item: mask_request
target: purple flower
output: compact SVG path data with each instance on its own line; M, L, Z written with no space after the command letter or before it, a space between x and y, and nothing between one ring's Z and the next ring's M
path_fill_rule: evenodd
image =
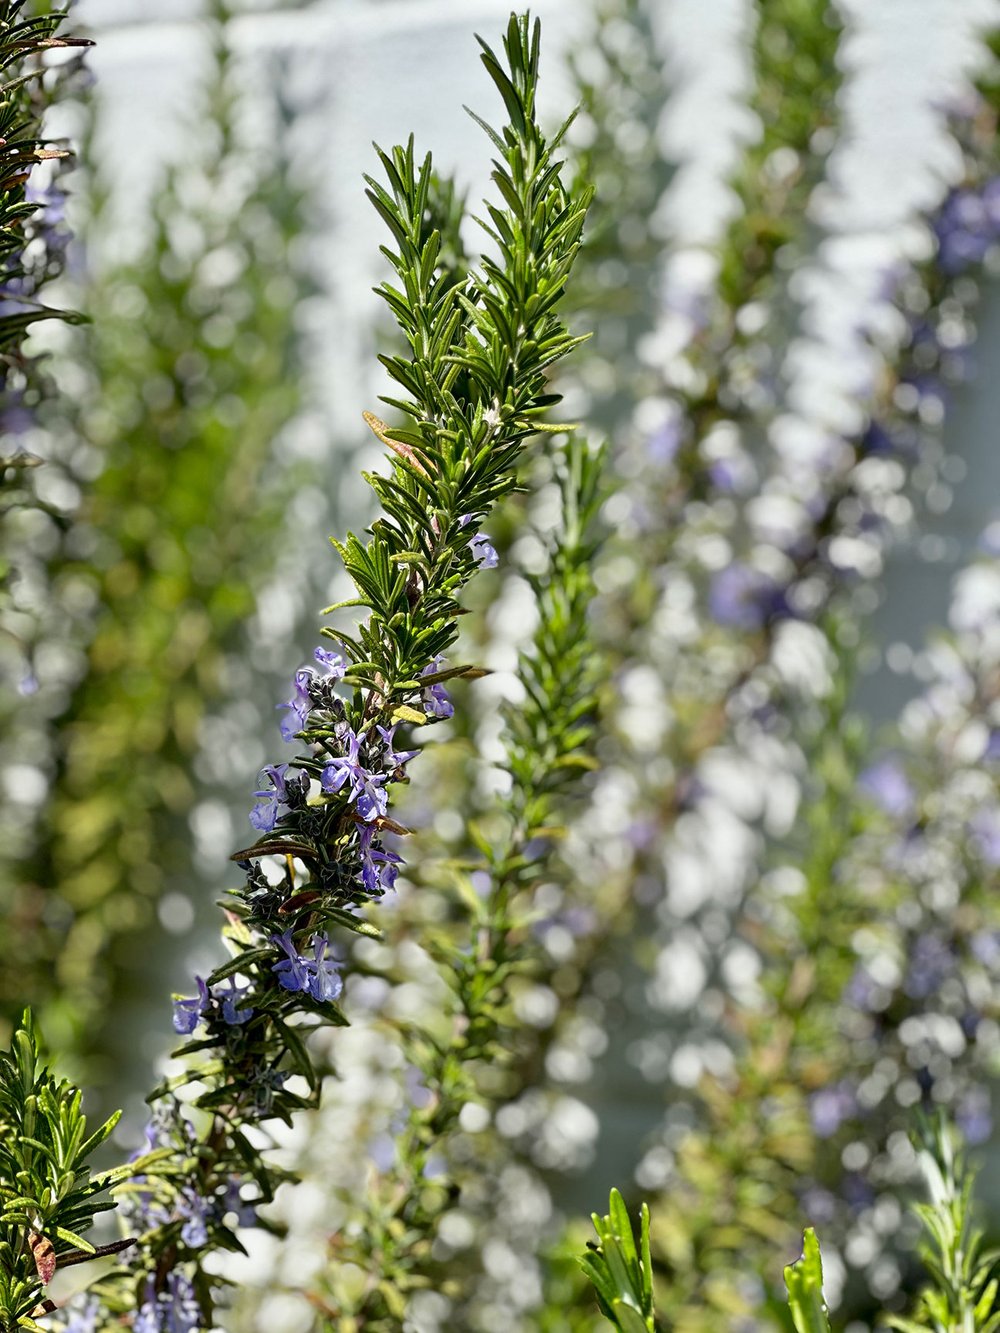
M345 728L348 748L347 754L331 759L322 772L321 783L324 791L332 794L338 792L345 784L349 785L348 800L354 803L363 820L369 821L386 812L389 795L381 788L386 779L386 774L374 774L364 768L360 760L360 747L365 735L359 736L350 728Z
M385 750L382 756L383 766L390 771L401 767L412 758L419 754L418 750L399 752L393 751L394 736L398 723L389 728L377 724L377 730L381 736L385 745Z
M898 762L887 756L866 769L859 775L858 788L887 814L895 818L905 818L912 812L915 800L914 790Z
M497 567L499 563L499 556L486 534L479 532L468 542L468 546L481 569L492 569Z
M342 981L335 961L326 957L329 941L325 933L312 936L313 960L297 952L289 931L272 939L285 951L287 958L276 964L273 969L283 988L292 991L309 993L317 1001L331 1000L338 997L342 989Z
M189 1035L194 1032L201 1022L217 1006L226 1025L237 1026L247 1021L252 1015L252 1008L238 1009L238 1004L249 991L249 987L237 987L234 978L228 978L228 989L224 989L221 983L210 991L203 978L195 976L199 994L192 998L176 998L173 1002L174 1007L173 1026L178 1033Z
M231 976L228 980L228 990L223 990L221 984L213 988L213 998L220 1003L223 1022L231 1026L238 1026L248 1021L253 1014L252 1007L238 1008L239 1003L249 992L249 986L238 987Z
M167 1275L165 1290L157 1292L152 1279L147 1283L144 1300L135 1318L133 1326L134 1333L198 1333L205 1323L191 1283L184 1273L174 1270Z
M997 230L993 206L995 202L992 193L987 197L968 189L957 189L949 195L939 212L935 228L939 247L938 263L945 272L953 274L982 261L996 237Z
M470 550L482 569L494 569L500 561L496 551L485 534L480 532L473 537L468 544ZM459 527L464 528L474 521L474 514L464 514L459 521Z
M359 841L362 865L362 881L366 891L373 894L390 891L394 888L398 865L402 865L402 858L394 852L372 846L376 831L369 825L361 828Z
M310 983L309 960L298 952L293 942L291 930L272 937L272 943L280 947L286 953L287 957L275 964L272 970L278 977L280 985L287 990L296 992L309 990Z
M347 670L347 663L342 655L318 646L314 651L314 659L325 669L327 677L339 680L343 678Z
M254 796L259 800L263 797L263 804L256 804L248 817L254 828L262 832L269 832L274 829L279 813L279 808L287 799L286 786L284 776L289 766L286 762L278 765L266 765L260 772L274 784L270 790L266 788L255 791Z
M205 982L199 975L195 979L198 990L197 996L190 998L175 998L173 1002L173 1028L179 1034L189 1035L195 1031L211 1003L209 990Z
M714 577L709 594L709 613L719 624L746 631L758 630L774 615L786 609L784 591L774 579L760 570L740 562L734 562Z
M310 667L302 667L295 673L293 697L280 706L291 710L281 722L281 734L286 741L291 741L306 725L313 703L312 691L316 684L321 683L325 685L343 678L347 670L347 663L340 654L318 647L314 651L314 659L324 668L325 674L319 679Z
M283 740L290 742L295 738L295 734L305 727L312 705L309 689L314 673L308 668L301 668L294 675L294 693L290 699L277 707L290 710L279 726Z
M315 962L309 965L311 970L309 992L316 1001L335 1000L342 991L343 983L334 960L326 958L329 942L327 934L315 934L312 939Z
M437 682L428 686L423 692L423 704L426 711L429 715L443 719L451 718L454 714L454 709L449 696L442 682ZM422 676L433 675L442 670L442 659L439 655L420 672Z

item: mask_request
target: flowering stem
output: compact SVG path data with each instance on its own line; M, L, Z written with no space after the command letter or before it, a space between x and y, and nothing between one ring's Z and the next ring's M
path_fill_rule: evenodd
M175 1162L139 1201L145 1225L131 1299L120 1281L105 1290L118 1310L139 1304L142 1333L196 1305L205 1327L212 1323L213 1289L201 1260L213 1248L240 1248L226 1217L227 1192L254 1189L257 1202L269 1200L278 1177L246 1133L317 1103L318 1076L304 1039L319 1026L346 1022L336 1002L341 986L328 932L377 933L358 910L391 887L399 857L383 840L406 832L389 815L389 793L415 752L397 750L396 727L427 724L451 714L444 683L471 668L443 666L442 658L457 639L462 592L483 561L466 530L515 487L519 457L552 399L545 384L551 367L577 345L555 313L579 245L588 200L586 192L566 192L555 155L561 134L547 141L535 120L540 27L513 15L505 35L505 64L483 43L482 61L505 103L509 121L500 134L485 126L497 153L493 175L501 200L486 207L495 252L462 276L441 252L441 235L427 220L433 173L430 156L418 165L412 144L379 154L388 185L369 179L369 197L389 229L393 248L384 250L400 284L378 289L398 321L410 353L381 358L406 397L387 400L408 419L405 428L375 426L391 449L390 471L366 477L383 507L365 543L352 533L335 544L357 593L346 605L366 608L369 616L355 629L323 629L339 650L316 649L316 668L299 670L282 729L299 751L287 764L269 765L252 821L262 836L236 855L247 882L228 896L225 933L233 956L174 1006L176 1029L193 1037L178 1053L186 1068L155 1094L154 1137L175 1145ZM211 1122L194 1144L179 1093L188 1104ZM305 1081L302 1093L285 1084L293 1073Z
M449 1159L450 1140L465 1106L477 1105L488 1122L498 1098L483 1085L480 1073L488 1067L492 1086L506 1068L515 1037L510 1014L513 981L535 975L540 965L530 929L534 889L552 873L553 849L568 798L593 761L590 753L602 666L588 634L587 613L594 592L591 569L596 547L593 529L602 496L599 483L603 457L573 436L561 457L562 522L550 545L546 569L530 578L539 614L538 627L519 661L519 676L526 688L525 702L505 709L504 767L510 776L510 790L500 803L505 819L496 834L473 831L480 873L488 874L488 886L480 897L470 876L477 871L461 871L453 925L425 939L452 998L445 1037L407 1027L403 1044L430 1097L426 1107L411 1105L394 1149L394 1164L376 1180L362 1210L361 1234L353 1245L337 1241L337 1259L349 1258L371 1276L359 1303L337 1292L337 1271L330 1273L335 1308L370 1329L392 1328L413 1290L446 1282L453 1299L461 1299L461 1279L431 1255L435 1233L461 1176L461 1165ZM444 1179L427 1180L431 1157L441 1160Z

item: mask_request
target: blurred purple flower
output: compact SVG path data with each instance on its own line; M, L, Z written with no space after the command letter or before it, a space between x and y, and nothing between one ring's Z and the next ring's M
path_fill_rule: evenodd
M202 1198L191 1187L185 1187L181 1192L175 1205L176 1214L185 1221L180 1234L185 1244L193 1248L201 1248L208 1242L207 1222L214 1210L213 1201Z
M223 1202L223 1213L236 1213L238 1226L249 1227L255 1225L257 1220L257 1208L255 1202L243 1200L241 1192L241 1179L237 1176L232 1176L228 1182Z
M955 1122L968 1144L977 1145L987 1142L992 1135L993 1123L989 1095L985 1089L977 1088L966 1093L959 1102L955 1112Z
M203 1327L204 1320L191 1283L184 1273L176 1269L167 1275L165 1290L157 1292L152 1279L147 1283L144 1300L134 1320L133 1327L134 1333L195 1333Z
M843 997L845 1003L852 1007L865 1012L873 1012L881 996L881 989L865 966L859 963L856 967L844 990Z
M683 433L681 417L677 416L669 419L656 428L647 439L646 448L650 462L659 467L665 467L673 461L681 443Z
M884 757L865 769L859 776L857 787L887 814L895 818L904 818L913 811L915 800L915 793L899 762L890 757Z
M857 1104L853 1089L843 1080L833 1086L819 1090L810 1097L810 1114L813 1127L819 1138L829 1138L835 1133L842 1123L856 1114Z
M213 988L213 998L220 1004L223 1021L230 1026L239 1026L248 1021L253 1014L252 1007L238 1008L239 1004L249 992L249 986L238 987L234 977L227 978L228 989L223 989L223 983Z
M62 1328L62 1333L96 1333L101 1314L101 1305L95 1296L78 1296L73 1298L69 1305L62 1308L68 1317Z
M994 930L982 930L977 932L971 937L969 947L973 957L984 966L994 969L1000 961L1000 931Z
M918 936L910 952L908 969L904 981L903 989L908 996L914 999L924 999L938 990L944 980L955 970L956 962L955 954L939 936L929 933Z
M368 1146L368 1154L378 1171L384 1174L389 1172L396 1163L396 1146L394 1137L388 1133L383 1132L373 1137Z
M987 806L976 811L969 821L969 829L980 858L989 866L993 868L1000 866L1000 810L995 806Z
M784 590L776 580L762 571L741 562L735 562L714 576L709 593L709 613L718 624L750 632L762 628L771 617L788 609Z

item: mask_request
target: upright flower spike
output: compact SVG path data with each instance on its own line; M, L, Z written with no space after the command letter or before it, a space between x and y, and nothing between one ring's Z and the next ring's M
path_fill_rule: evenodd
M275 791L260 788L265 806L281 805L280 827L265 807L259 841L233 854L247 881L229 895L226 932L232 956L205 980L209 996L181 1002L185 1025L195 1017L203 1027L177 1054L187 1059L191 1102L209 1121L193 1148L176 1081L152 1097L175 1143L175 1158L142 1186L166 1220L144 1236L134 1263L109 1284L117 1310L138 1290L144 1327L169 1318L186 1330L191 1299L197 1303L200 1328L213 1326L214 1280L202 1263L213 1250L238 1245L221 1206L235 1180L253 1179L261 1202L269 1201L281 1176L254 1147L266 1122L316 1104L319 1080L303 1038L318 1024L346 1022L336 1003L343 980L330 954L332 929L378 934L358 910L374 894L389 889L401 857L381 844L386 832L406 833L389 815L391 791L416 751L395 749L397 726L427 723L451 711L444 683L476 671L443 660L458 636L461 594L482 563L470 556L463 515L483 516L516 485L519 458L553 400L546 383L551 367L577 345L556 313L580 240L590 192L565 188L555 154L561 135L547 141L535 119L540 26L512 15L504 40L505 62L483 43L482 61L507 107L508 123L500 133L485 127L497 151L498 201L486 206L496 252L467 270L442 243L428 202L434 177L429 156L418 167L411 144L380 155L389 188L370 180L370 197L389 228L394 249L385 251L402 284L378 289L400 324L411 353L382 359L408 397L394 404L409 420L405 428L377 427L391 453L388 472L367 477L383 509L364 542L352 533L336 546L358 593L348 604L369 611L356 630L323 630L340 648L315 654L324 676L304 667L297 675L284 732L300 739L297 756L265 770ZM179 1224L208 1236L197 1254L178 1250ZM224 981L240 977L238 1023L228 1015ZM259 863L281 856L279 883ZM301 1076L304 1093L287 1084L292 1074ZM190 1215L194 1199L214 1205Z

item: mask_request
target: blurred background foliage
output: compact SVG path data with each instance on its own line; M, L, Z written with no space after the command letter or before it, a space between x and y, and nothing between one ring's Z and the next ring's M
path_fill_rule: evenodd
M148 990L152 970L169 986L167 969L149 965L149 929L157 911L186 930L194 919L196 866L188 817L210 784L196 765L207 715L247 684L239 665L258 586L273 565L295 476L274 463L275 444L303 408L306 392L297 313L316 287L301 259L309 202L290 165L278 78L268 90L273 124L264 148L246 140L243 76L235 74L228 36L229 6L212 2L204 37L211 57L196 104L184 113L193 150L166 168L151 200L150 226L133 255L102 252L109 168L84 150L74 175L77 210L86 210L76 294L92 323L85 333L54 354L52 373L73 389L42 409L53 469L72 503L51 531L32 534L45 601L24 645L31 690L55 638L76 657L57 689L31 699L48 708L47 794L35 820L24 820L4 850L11 887L5 930L17 970L4 970L3 1017L9 1026L30 1001L55 1044L87 1059L90 1078L102 1083L135 1038L125 1016ZM86 118L101 117L99 97L85 106Z
M494 674L453 688L457 715L425 755L408 807L407 873L376 914L385 939L353 943L345 996L353 1026L329 1042L325 1110L288 1138L308 1182L275 1204L289 1237L256 1236L235 1323L247 1328L359 1327L379 1224L402 1254L398 1189L417 1199L435 1229L408 1301L412 1328L589 1330L603 1326L575 1257L587 1235L582 1219L617 1185L630 1205L647 1199L658 1306L678 1331L790 1328L782 1270L815 1224L837 1325L864 1333L882 1308L908 1309L921 1281L904 1204L918 1177L909 1131L916 1107L945 1107L986 1158L982 1189L994 1234L999 1224L992 1088L1000 1052L1000 700L1000 547L991 483L958 453L986 391L995 338L976 344L992 308L1000 226L996 14L968 6L969 47L948 98L924 98L947 150L892 246L864 254L834 206L858 127L850 96L865 72L855 7L812 0L756 0L716 34L743 63L717 114L732 118L725 219L711 232L676 213L695 149L671 128L684 81L669 46L671 4L602 0L582 14L565 68L580 115L570 134L571 167L598 187L573 299L579 326L597 331L562 382L563 415L609 441L609 481L588 631L598 688L596 758L532 884L516 941L518 969L495 1014L505 1058L475 1070L465 1112L426 1144L435 1109L425 1064L484 884L466 871L507 787L502 716L524 698L516 666L537 627L539 585L559 522L557 459L539 442L525 489L489 522L501 568L480 580L463 651ZM49 1041L106 1086L147 1029L142 1006L166 1006L173 936L197 949L211 887L225 888L226 807L265 752L245 739L267 714L238 706L261 686L248 630L270 572L296 534L294 498L316 484L278 445L310 406L308 315L321 267L304 247L317 209L307 179L286 150L300 108L282 103L287 67L264 87L231 52L229 10L213 2L202 35L212 55L183 155L157 185L142 245L122 259L110 245L109 165L83 155L74 177L84 242L67 290L93 327L53 342L48 364L60 391L43 410L9 381L3 421L45 464L41 500L13 529L18 558L5 607L4 806L3 1020L36 1003ZM947 624L889 656L891 706L877 735L865 700L896 551L954 573ZM458 226L462 172L440 182L434 210L457 266L472 240ZM248 98L271 103L264 140L243 134ZM803 390L808 346L814 359L843 367L837 401L819 369ZM965 529L957 546L945 528L957 487ZM319 484L343 496L341 454ZM306 659L314 639L304 630L285 667ZM835 297L853 282L854 309L841 316Z

